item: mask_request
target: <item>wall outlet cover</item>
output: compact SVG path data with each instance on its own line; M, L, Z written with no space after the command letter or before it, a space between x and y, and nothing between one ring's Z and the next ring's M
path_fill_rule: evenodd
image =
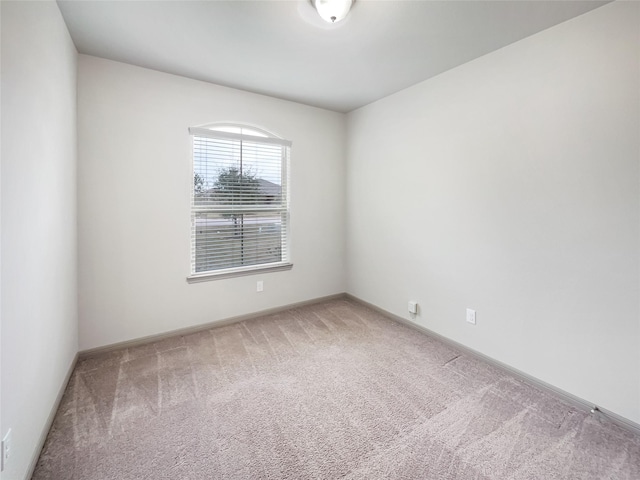
M409 313L416 314L417 314L418 308L418 303L415 301L409 301L408 304L408 309Z
M471 309L467 309L466 312L466 321L471 324L475 325L476 323L476 311Z
M0 471L4 471L7 463L12 454L11 450L12 446L11 444L12 436L12 432L10 428L2 440L1 445L1 469Z

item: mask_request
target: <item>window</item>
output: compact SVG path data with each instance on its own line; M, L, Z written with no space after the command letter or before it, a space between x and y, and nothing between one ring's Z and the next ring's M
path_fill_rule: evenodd
M223 276L245 274L258 270L290 268L288 232L289 216L288 169L291 142L279 138L264 131L250 127L231 125L217 125L205 128L199 127L189 129L193 142L193 185L191 219L192 223L191 246L191 281Z

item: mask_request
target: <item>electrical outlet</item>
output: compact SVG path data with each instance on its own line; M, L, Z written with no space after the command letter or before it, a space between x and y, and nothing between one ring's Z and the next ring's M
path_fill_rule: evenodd
M476 325L476 314L475 310L469 309L467 307L466 314L466 321L471 324Z
M263 281L257 281L257 292L262 292L263 290L264 284L263 286Z
M409 313L416 315L418 311L418 303L415 301L409 301L408 304L408 309Z
M12 432L10 428L6 434L1 443L1 448L2 452L1 459L1 470L4 471L6 467L8 461L12 455L12 450L11 452L12 447L11 443L12 437Z

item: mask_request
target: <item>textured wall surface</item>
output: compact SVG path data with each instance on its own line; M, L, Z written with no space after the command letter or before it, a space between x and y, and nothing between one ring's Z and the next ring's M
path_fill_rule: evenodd
M344 187L345 117L341 114L97 58L81 55L79 63L78 119L79 123L79 283L80 349L85 349L186 327L345 291L344 255ZM192 284L186 282L190 266L190 227L191 143L188 127L224 121L256 125L292 141L290 174L292 270ZM264 281L264 292L256 293L256 280Z
M2 266L2 361L1 384L2 435L12 429L12 455L2 476L3 480L23 479L26 474L51 410L78 348L77 302L76 153L76 87L77 53L55 2L3 2L2 11Z
M348 120L347 229L348 293L408 319L407 300L418 300L421 311L415 320L421 325L557 387L640 423L640 314L639 310L640 144L640 23L638 2L615 2L535 35L349 114ZM477 326L465 322L465 308L477 310Z

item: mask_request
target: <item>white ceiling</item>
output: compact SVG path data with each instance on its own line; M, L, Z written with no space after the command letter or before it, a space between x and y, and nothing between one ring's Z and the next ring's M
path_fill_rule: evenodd
M538 0L532 1L447 1L357 0L349 16L339 24L331 25L320 19L308 0L268 1L59 1L60 8L79 52L342 112L347 112L607 3L599 1Z

